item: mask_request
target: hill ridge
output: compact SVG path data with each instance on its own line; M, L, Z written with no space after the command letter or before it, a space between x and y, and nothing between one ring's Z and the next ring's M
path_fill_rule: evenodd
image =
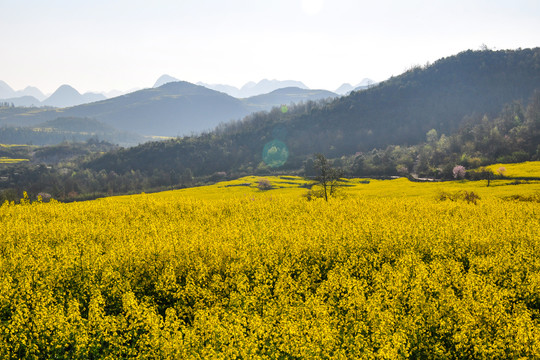
M322 153L331 158L338 158L395 145L405 146L422 143L426 138L426 133L432 129L438 134L453 135L463 124L463 120L476 114L486 114L491 117L499 113L506 104L518 101L525 103L540 85L540 48L533 49L496 51L465 51L453 56L441 59L426 67L417 67L363 91L353 92L349 95L319 104L310 102L290 108L284 115L280 110L253 114L244 120L221 126L214 131L201 135L142 145L117 154L109 154L87 165L95 169L112 169L112 163L118 171L161 169L173 169L179 173L188 167L197 176L211 175L207 172L253 171L265 168L262 155L265 144L273 141L278 136L288 154L288 160L279 168L284 171L302 168L305 161L314 153Z

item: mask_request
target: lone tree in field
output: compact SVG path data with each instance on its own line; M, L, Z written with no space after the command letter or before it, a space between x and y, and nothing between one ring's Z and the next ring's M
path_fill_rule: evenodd
M455 179L464 179L466 174L466 169L462 165L458 165L453 168L453 175Z
M328 197L333 195L339 185L340 178L344 175L341 170L333 168L329 162L324 155L320 154L315 155L314 167L318 174L315 178L317 184L321 186L322 190L322 193L320 197L324 197L325 200L328 201Z

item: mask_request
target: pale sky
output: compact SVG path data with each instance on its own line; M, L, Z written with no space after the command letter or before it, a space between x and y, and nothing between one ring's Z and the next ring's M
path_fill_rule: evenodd
M421 65L469 49L478 50L483 43L493 49L514 49L540 46L540 1L536 0L369 0L133 0L0 0L0 78L17 91L29 85L39 87L44 93L51 93L62 84L70 84L81 92L120 90L151 87L160 75L168 74L184 81L227 84L239 87L249 81L258 81L264 78L303 81L308 87L334 90L344 82L355 84L367 77L380 82L415 65Z

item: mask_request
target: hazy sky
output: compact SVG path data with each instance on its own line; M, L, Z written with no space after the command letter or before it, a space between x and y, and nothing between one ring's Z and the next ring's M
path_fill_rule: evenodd
M514 49L540 46L540 1L536 0L368 0L132 0L0 0L0 31L1 37L0 78L17 91L32 84L48 94L67 82L81 92L150 87L160 75L167 74L189 82L224 83L239 87L248 81L258 81L264 78L301 81L311 88L335 89L344 82L359 83L365 76L379 81L401 73L412 65L423 64L469 49L478 49L483 44L495 49Z

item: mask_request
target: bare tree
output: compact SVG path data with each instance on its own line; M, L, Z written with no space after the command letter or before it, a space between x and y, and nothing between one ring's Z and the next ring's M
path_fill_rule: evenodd
M314 165L316 170L318 174L315 179L322 189L322 196L328 202L328 197L334 195L337 188L340 184L340 179L343 175L342 171L333 167L323 154L315 154L315 160Z

